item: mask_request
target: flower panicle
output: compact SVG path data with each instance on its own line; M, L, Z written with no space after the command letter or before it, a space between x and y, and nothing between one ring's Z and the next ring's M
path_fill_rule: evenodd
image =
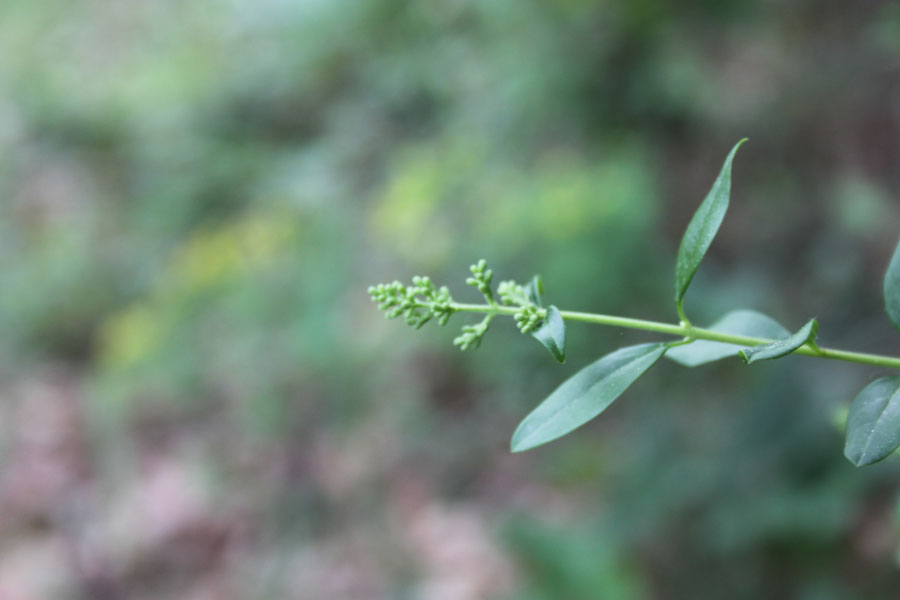
M407 324L418 329L433 319L443 326L454 312L458 312L447 286L437 287L429 276L413 276L411 286L396 281L369 286L368 291L372 299L389 319L403 317ZM469 267L472 275L465 280L467 284L479 290L491 307L508 306L519 307L513 316L518 328L523 333L530 333L541 327L547 311L541 307L537 290L540 282L536 277L530 285L524 286L513 281L503 281L498 285L496 298L492 289L493 272L483 259ZM480 345L495 315L491 313L478 323L463 325L461 334L453 340L453 344L463 350L474 349Z

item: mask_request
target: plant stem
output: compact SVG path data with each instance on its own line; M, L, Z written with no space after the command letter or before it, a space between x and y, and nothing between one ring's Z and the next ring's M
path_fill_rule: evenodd
M684 325L600 314L569 311L560 311L561 316L566 320L633 329L652 331L681 337L727 343L744 346L753 346L770 343L777 340L737 335L713 331L688 324ZM882 367L900 369L900 358L866 353L861 353L829 348L821 348L813 341L797 349L794 354L830 359ZM452 310L460 312L486 313L493 315L513 315L520 310L519 307L481 304L451 303Z

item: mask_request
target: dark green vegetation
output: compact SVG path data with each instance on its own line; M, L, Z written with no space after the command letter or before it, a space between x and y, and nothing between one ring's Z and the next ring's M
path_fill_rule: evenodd
M427 273L447 283L482 256L511 280L542 273L548 294L542 305L672 321L672 263L685 227L736 139L752 138L737 154L730 211L684 298L690 321L706 326L736 307L749 307L795 329L816 315L823 345L897 356L899 348L879 294L900 224L900 161L897 74L900 16L894 3L482 1L111 2L10 0L0 3L0 453L0 584L6 594L42 598L433 598L449 587L461 597L538 600L569 598L895 598L897 589L895 503L900 460L857 470L840 455L844 406L868 383L895 372L794 356L747 367L736 357L697 370L661 360L597 421L538 452L509 455L508 434L540 398L607 349L653 342L652 335L590 326L567 327L565 365L498 317L475 356L459 353L448 328L421 335L383 320L368 303L364 286L405 273ZM475 288L456 292L463 303L481 301ZM755 318L741 313L726 318L738 329Z

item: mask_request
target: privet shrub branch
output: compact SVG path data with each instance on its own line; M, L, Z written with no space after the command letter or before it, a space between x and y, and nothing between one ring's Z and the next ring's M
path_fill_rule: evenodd
M694 367L739 354L747 364L794 354L900 369L900 358L819 347L816 341L818 322L813 318L793 334L767 315L744 309L730 312L706 328L694 326L684 310L685 293L721 225L729 205L733 159L743 140L730 151L714 184L689 223L679 247L675 270L675 307L681 322L676 324L591 313L563 311L552 305L544 306L542 282L537 275L525 286L509 280L498 283L496 296L492 288L493 272L483 260L471 267L472 276L465 281L484 295L485 304L456 303L445 286L439 288L427 277L414 277L409 287L397 281L370 287L368 292L388 318L403 317L409 325L419 328L432 319L444 326L454 313L483 313L480 323L465 325L453 343L464 350L478 347L495 316L512 316L523 333L531 334L560 362L566 361L566 320L652 331L675 336L681 339L623 347L595 361L564 382L527 416L512 435L511 451L524 451L557 439L599 415L635 381L664 356L687 367ZM869 465L886 457L900 446L900 375L877 378L857 395L849 410L846 431L845 455L855 466ZM884 293L887 315L900 331L900 247L899 243L885 275Z

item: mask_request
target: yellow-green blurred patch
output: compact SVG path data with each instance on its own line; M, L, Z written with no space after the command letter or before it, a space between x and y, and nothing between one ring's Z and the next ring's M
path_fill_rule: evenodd
M123 367L139 362L151 355L168 336L170 314L179 303L272 266L300 235L300 226L296 218L282 215L250 215L238 219L224 226L200 230L187 239L174 253L147 297L114 314L105 321L100 331L100 357L102 364L110 368Z
M482 244L489 240L510 246L547 242L555 243L599 229L644 222L653 211L655 188L651 172L640 153L623 151L612 152L609 158L598 158L567 150L552 151L532 160L532 164L512 164L490 160L485 146L466 140L418 147L395 163L394 172L372 214L372 228L379 241L401 256L422 265L440 264L459 247L458 231L465 232L468 244Z
M454 248L456 227L452 227L452 216L449 210L465 196L467 184L479 176L479 164L484 152L481 146L470 141L416 147L407 152L396 164L393 175L373 212L371 221L374 232L387 246L406 257L414 257L426 264L439 264Z
M103 325L100 332L101 344L101 355L105 366L114 368L128 365L138 361L153 352L159 344L161 331L158 316L150 306L144 303L136 303L131 306L117 313L108 319Z
M224 283L252 271L264 268L276 258L285 245L298 235L297 223L290 219L270 216L253 216L246 217L224 227L199 231L192 236L175 253L172 260L160 279L159 291L164 294L174 289L179 293L192 293Z

